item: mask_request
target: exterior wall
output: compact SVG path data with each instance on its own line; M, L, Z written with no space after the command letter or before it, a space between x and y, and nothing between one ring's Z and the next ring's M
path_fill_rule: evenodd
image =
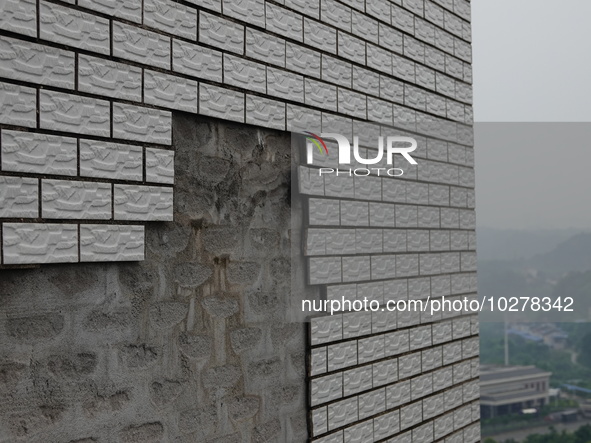
M0 130L2 134L1 184L0 213L3 265L57 262L139 260L143 255L143 227L146 221L170 220L172 213L173 154L171 147L171 110L179 110L283 130L374 131L376 126L448 121L471 125L472 118L471 98L470 3L466 0L284 0L200 0L184 1L163 0L111 2L34 0L0 1L0 42ZM93 234L96 223L112 225L101 228L112 241L106 244Z
M172 119L177 157L175 221L146 227L146 261L133 263L48 265L39 269L3 270L0 285L0 442L192 442L306 441L305 367L305 325L283 322L289 287L289 168L290 139L286 134L180 114ZM261 174L257 165L263 156L270 168Z
M406 168L404 179L376 178L361 185L314 181L309 169L301 168L298 186L309 209L303 214L304 238L354 235L354 252L306 248L310 289L331 296L357 297L372 292L378 299L475 296L475 268L470 11L468 0L136 0L95 2L88 0L0 0L0 213L2 265L147 260L136 264L49 265L35 270L3 271L0 295L6 298L3 343L7 379L19 381L6 398L23 398L16 415L4 411L6 439L28 432L61 440L81 438L80 422L87 423L88 437L110 441L200 441L238 432L238 441L297 441L303 438L304 345L300 326L279 326L276 289L284 260L265 261L265 254L284 254L284 214L262 205L270 213L260 214L262 201L276 198L276 170L267 165L280 159L253 152L233 188L225 185L232 156L242 157L243 137L218 122L215 149L189 126L175 127L179 111L284 131L338 132L371 148L377 135L399 135L401 129L418 139L417 168ZM402 441L477 441L478 434L475 381L477 323L473 317L370 319L362 314L313 320L307 345L311 439L363 441L396 435ZM371 384L341 392L351 369L364 374L372 367ZM206 161L192 158L182 140L193 137ZM209 289L229 295L221 303L202 303ZM409 395L393 402L392 392L410 387ZM319 399L315 386L338 387ZM214 410L215 429L194 424L209 421ZM107 419L109 408L126 420ZM230 196L253 191L238 202ZM242 400L226 402L228 391ZM395 337L409 335L407 347ZM210 356L201 359L202 345Z

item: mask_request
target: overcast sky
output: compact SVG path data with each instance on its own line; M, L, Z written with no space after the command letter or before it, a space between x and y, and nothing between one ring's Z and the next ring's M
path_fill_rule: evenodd
M474 109L476 122L591 122L591 0L472 0L474 83ZM537 228L590 228L591 224L591 140L591 125L508 125L476 124L476 174L477 220L479 226L520 229Z

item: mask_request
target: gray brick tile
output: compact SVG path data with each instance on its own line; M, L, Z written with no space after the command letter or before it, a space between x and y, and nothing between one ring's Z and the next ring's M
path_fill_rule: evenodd
M57 136L7 130L2 130L2 171L48 174L71 175L77 175L77 143L75 138Z
M272 128L281 130L285 130L285 121L286 117L285 104L279 101L271 100L256 96L246 95L246 123L264 127Z
M323 230L326 242L326 254L331 255L356 254L356 244L355 229L331 229L329 230Z
M440 27L444 27L444 18L445 10L440 6L436 4L431 1L425 1L425 18Z
M245 117L245 107L244 94L231 90L211 85L202 84L200 84L199 111L202 114L234 121L243 122Z
M42 182L42 217L53 219L80 219L109 220L112 216L111 206L112 202L111 185L107 183L87 182L60 180L54 180L44 179Z
M338 36L338 56L360 64L365 64L366 60L366 49L365 42L348 34L339 31Z
M314 18L319 20L320 14L320 0L285 0L285 6L289 7L297 11Z
M329 430L335 429L358 420L358 405L357 398L354 397L349 399L339 401L328 406L328 424Z
M419 274L419 256L415 254L409 254L407 255L400 255L396 256L396 277L406 277L415 276Z
M90 9L111 16L121 18L138 23L142 23L142 2L139 0L103 0L99 2L91 0L78 0L78 5L84 8Z
M380 97L396 103L403 103L404 91L404 87L403 83L397 80L390 77L384 75L380 75Z
M373 280L390 278L394 278L396 275L396 257L392 255L381 255L377 256L371 256L371 277Z
M431 68L443 71L445 68L445 53L438 49L427 46L425 49L425 63Z
M439 394L427 398L422 400L423 408L423 419L427 420L437 415L441 414L444 409L444 399L443 394Z
M311 405L314 406L332 401L343 397L343 376L341 372L329 375L311 380L311 390L310 395L311 401Z
M368 107L368 118L369 120L389 125L393 125L393 113L392 104L388 101L368 97L367 101Z
M198 85L196 81L148 70L144 70L144 103L150 104L176 110L180 110L193 113L197 113L198 105Z
M359 397L359 418L364 419L385 411L386 407L386 400L385 389L381 388L361 395ZM370 430L373 430L373 422L369 421ZM366 439L361 439L360 442L371 441Z
M386 401L387 409L391 409L402 404L404 404L410 401L410 381L406 380L408 381L399 382L393 385L386 387Z
M391 21L393 26L412 35L415 33L414 28L414 15L410 12L396 5L392 4L391 7Z
M368 280L371 280L370 263L370 256L364 256L360 257L357 256L353 257L342 257L342 282L348 282Z
M372 312L359 311L361 312L352 312L343 314L343 338L346 339L359 337L359 336L371 334L372 326L371 319L372 321Z
M113 24L113 55L124 59L157 67L166 69L170 69L170 38L141 28L114 21Z
M0 83L0 105L3 111L0 115L0 123L11 124L21 126L32 127L36 127L36 89L20 86L4 83Z
M343 443L344 441L344 432L341 430L316 440L319 443Z
M375 227L394 227L395 223L394 212L394 205L383 203L369 203L370 219L370 226Z
M265 26L265 0L223 0L223 11L224 15L258 26L263 27Z
M142 72L141 68L128 65L90 56L78 54L78 87L79 91L106 96L107 97L119 98L134 101L141 101L142 93L141 87L142 83Z
M81 139L80 142L80 175L84 177L105 178L140 181L143 179L143 149L139 146L125 145L92 140Z
M349 427L344 430L344 437L345 441L352 443L360 443L369 441L373 441L373 424L371 420L366 421ZM361 409L360 411L360 419L361 417Z
M199 17L199 41L227 51L243 54L244 50L244 26L217 16L201 11Z
M435 44L437 48L449 54L454 54L454 37L450 34L442 29L436 28L435 35Z
M412 430L412 440L418 442L422 442L433 441L434 429L434 422L429 422Z
M353 66L352 77L353 89L362 92L372 95L379 96L380 88L380 75L374 72L357 66Z
M379 23L379 45L390 51L395 52L402 54L403 52L403 33L383 23Z
M74 89L74 53L3 36L0 36L0 76L6 78L27 81L38 84Z
M338 200L329 199L321 199L311 198L309 201L309 223L312 225L333 225L335 226L340 224L340 205Z
M456 36L462 37L463 33L463 22L460 18L453 14L445 10L444 15L444 27L447 31Z
M365 9L365 1L363 0L344 0L341 2L351 7L360 11L364 11Z
M173 40L173 65L172 69L177 72L197 77L201 79L211 80L221 82L223 73L222 68L222 53L205 47L177 40Z
M146 148L145 154L146 158L145 162L146 164L146 182L156 183L174 184L174 151L152 148Z
M381 186L382 184L382 179L378 177L366 176L353 176L355 193L355 198L361 200L381 200L382 190ZM363 167L367 165L359 165Z
M197 12L194 8L190 8L178 3L168 0L144 0L143 8L144 14L144 25L165 32L193 40L197 40Z
M246 31L246 55L253 58L272 64L279 66L284 67L286 62L285 41L281 39L259 31L247 28Z
M412 61L399 56L395 54L392 54L392 71L395 76L407 81L414 83L416 78L415 75L415 65Z
M53 263L69 263L78 261L78 226L71 224L29 223L3 223L3 254L4 264L30 264Z
M363 119L367 119L367 101L365 95L341 88L338 89L338 110L340 113Z
M224 54L224 83L256 92L266 93L266 69L264 65L228 54Z
M80 224L80 262L136 261L144 259L144 226L122 225L102 225Z
M328 363L328 371L332 371L352 366L357 365L357 341L353 340L340 343L339 344L329 345L327 349Z
M406 231L401 229L397 230L393 230L384 230L383 235L383 248L384 252L390 253L399 252L407 252L407 237Z
M115 220L155 221L172 221L173 217L173 189L168 187L131 185L114 184L114 215Z
M392 54L388 51L382 48L372 44L368 43L367 46L367 66L377 70L384 73L391 75L392 73Z
M357 368L348 370L343 372L343 379L344 395L347 396L372 388L372 366L364 366Z
M390 436L395 434L399 432L400 426L400 422L399 411L397 410L380 416L373 419L374 431L374 439L379 440Z
M222 0L187 0L188 2L193 4L199 7L201 7L220 13L222 12Z
M337 111L337 87L329 84L307 78L304 80L305 90L305 102L307 105L319 107L333 111Z
M309 284L313 285L318 284L337 283L342 281L341 264L341 257L335 258L324 257L320 258L309 258Z
M268 67L267 70L267 86L268 94L286 100L296 101L302 103L304 100L304 81L303 76L279 69Z
M267 2L266 7L266 29L291 39L299 41L303 41L303 20L302 16L294 12L273 4Z
M327 350L325 346L320 348L316 348L311 350L311 364L310 375L317 375L325 373L327 369Z
M378 44L379 40L379 28L378 21L362 13L356 11L352 11L352 30L353 34L360 37L365 40L373 43Z
M313 435L319 435L327 432L328 426L327 407L322 407L312 411L312 421ZM342 437L341 440L342 443Z
M47 2L42 0L39 7L40 38L86 50L108 55L110 50L109 20L98 16L70 8Z
M326 55L322 55L322 79L341 86L351 88L352 84L352 67L350 63Z
M368 203L363 202L349 201L341 201L341 226L369 226L369 208Z
M427 43L431 45L435 45L435 26L427 21L419 17L415 17L415 35L418 39Z
M170 145L172 134L172 119L171 112L118 103L113 103L113 137L122 139Z
M341 340L342 338L342 315L336 315L334 316L314 317L310 319L311 343L312 345L316 345Z
M33 178L0 176L0 217L13 218L36 218L39 214L39 210L38 179Z
M304 43L321 50L336 54L337 50L337 33L335 29L327 26L317 21L304 17Z
M332 25L349 32L351 32L351 23L352 13L350 8L334 0L321 0L321 22Z
M110 106L108 101L51 91L43 90L40 93L40 122L41 128L76 133L101 136L106 137L110 137Z
M397 359L389 359L374 364L372 365L373 375L373 386L376 387L392 383L398 381L398 370Z
M37 22L36 24L37 14L36 8L37 2L34 0L21 0L17 1L11 0L0 0L0 29L9 31L33 37L37 37Z
M293 70L312 77L320 78L321 66L321 54L318 52L290 42L286 42L286 68Z

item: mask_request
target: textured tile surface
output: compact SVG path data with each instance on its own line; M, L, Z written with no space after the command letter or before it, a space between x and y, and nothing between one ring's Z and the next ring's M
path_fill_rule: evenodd
M3 239L3 264L65 263L78 262L78 226L73 224L9 223L2 223Z
M128 261L136 261L144 259L144 227L131 225L100 225L82 224L80 227L80 262L87 262Z
M75 95L45 90L40 91L40 126L44 129L54 130L106 137L110 136L110 116L110 105L108 101Z
M129 185L124 185L114 184L114 214L115 220L162 221L171 221L173 217L173 193L172 188L167 187Z
M78 87L79 91L110 97L140 102L142 95L142 72L140 68L121 63L114 62L100 58L80 54L78 57Z
M77 175L77 141L73 138L8 130L4 129L2 133L2 171L48 174L69 175L67 176Z
M131 180L135 181L142 180L143 176L142 170L143 160L143 152L141 147L136 146L102 142L93 140L80 139L80 175L86 177L118 179L119 180Z
M85 219L107 220L112 218L112 201L111 184L106 183L43 179L41 184L42 194L42 217L50 219Z
M171 114L170 112L138 106L114 103L113 108L113 137L122 139L169 145L171 144L172 130Z
M38 217L39 211L38 179L4 176L0 176L0 217L11 218L34 218Z
M53 86L70 89L74 89L75 62L74 53L3 36L0 39L0 77L17 80L21 80L43 85Z

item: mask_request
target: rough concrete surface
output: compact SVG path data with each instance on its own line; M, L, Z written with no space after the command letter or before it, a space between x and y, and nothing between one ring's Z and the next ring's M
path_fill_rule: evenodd
M37 269L0 270L0 442L23 442L290 442L304 441L307 437L305 391L305 325L283 322L284 306L290 291L289 259L290 255L290 140L288 134L178 113L173 117L173 143L176 148L174 222L154 223L146 227L146 261L114 264L48 265Z

